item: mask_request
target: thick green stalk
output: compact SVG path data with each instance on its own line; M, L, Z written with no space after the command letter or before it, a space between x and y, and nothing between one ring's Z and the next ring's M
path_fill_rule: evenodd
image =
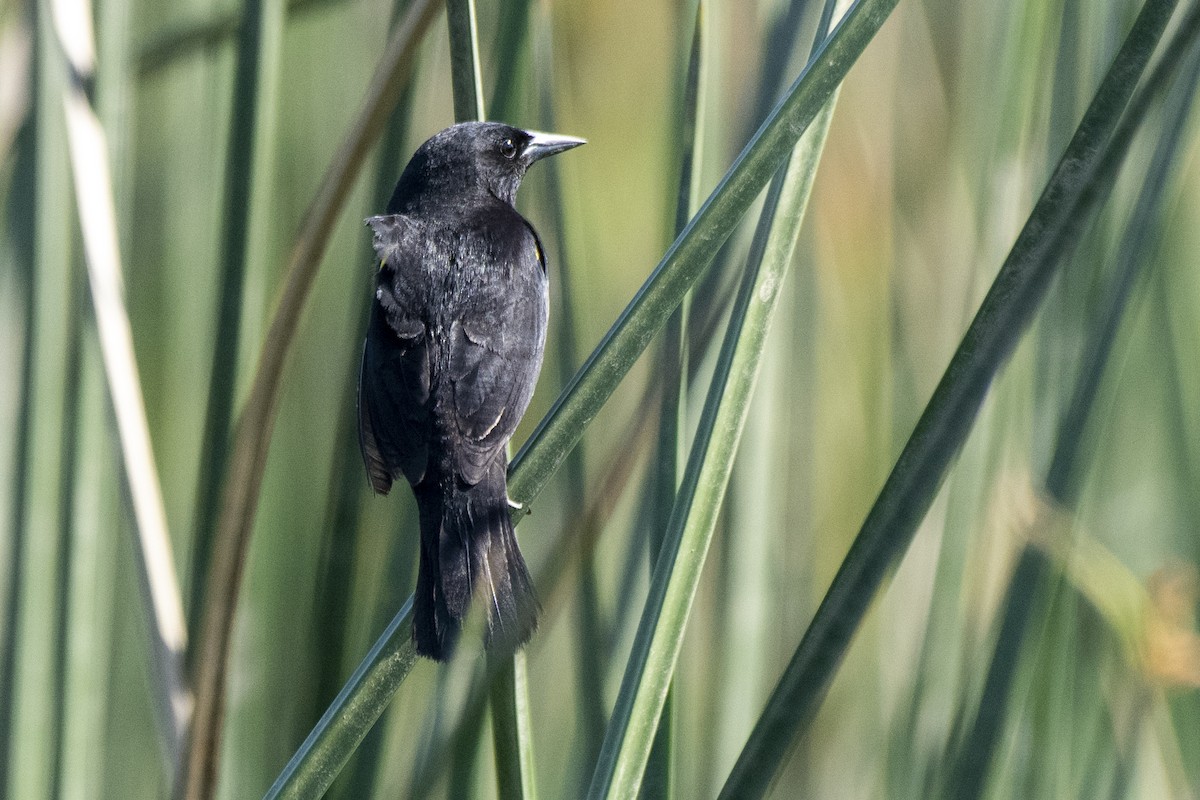
M10 240L14 270L20 277L14 282L23 289L19 311L22 327L19 367L11 372L18 386L15 396L16 416L13 422L11 461L12 478L9 488L5 538L3 619L0 623L0 794L7 791L14 752L16 695L18 688L16 673L22 598L25 592L25 566L30 545L26 518L34 491L33 451L34 385L37 366L38 250L36 246L36 205L39 194L39 172L37 114L31 114L14 140L11 197L26 201L5 203L6 222L13 233ZM32 104L36 106L40 84L35 59L31 58Z
M62 477L57 505L58 525L60 538L53 582L58 594L52 632L54 637L53 657L47 671L52 684L52 701L50 709L52 770L48 797L62 797L62 774L65 757L66 711L65 691L69 644L68 638L69 614L75 594L71 580L71 566L75 558L76 542L72 524L77 485L73 479L77 469L78 440L82 431L80 419L80 363L82 354L84 305L77 295L73 302L67 305L68 369L61 402L63 425L58 443ZM72 282L78 284L81 276L76 264Z
M493 79L490 101L485 105L493 120L502 121L512 121L517 112L522 90L527 82L523 73L531 59L529 43L532 0L513 0L500 4L498 11L499 17L492 48L492 52L503 56L492 59ZM537 14L541 17L548 17L552 10L539 3ZM542 77L545 82L553 81L553 71L546 71ZM548 30L544 36L539 36L539 42L549 36ZM546 130L556 130L553 126L547 125Z
M574 644L575 648L576 711L582 754L581 762L586 762L602 737L607 714L601 693L588 689L601 685L607 662L605 644L608 627L602 617L596 559L587 545L588 530L576 529L581 557L577 590ZM545 170L543 184L546 190L542 206L548 214L551 232L548 240L543 230L543 241L554 241L547 259L550 273L555 334L553 348L557 381L562 385L570 380L580 359L578 336L581 300L574 290L575 277L572 272L562 185L562 161L551 159L540 170ZM585 514L588 502L589 486L584 447L577 447L563 465L563 501L570 514ZM530 60L537 64L556 64L552 9L540 4L537 9L536 32ZM555 70L540 70L536 86L539 111L539 126L548 131L558 131L555 97ZM519 55L515 53L499 63L495 95L512 105L518 87L502 83L506 77L511 83L515 77L513 66ZM497 119L507 119L507 113L499 106L493 106L493 113ZM516 41L529 37L513 30L508 36ZM540 591L545 592L545 579L538 582ZM508 27L517 27L515 19ZM517 13L515 7L506 13Z
M363 738L374 724L416 662L417 656L411 640L412 604L411 597L396 615L330 706L265 795L264 800L315 800L322 797Z
M25 460L16 467L24 472L25 497L13 536L21 540L15 602L11 609L12 671L2 677L10 684L11 706L0 710L6 724L0 740L7 748L7 783L0 787L0 795L16 798L49 798L55 769L53 715L55 688L50 667L54 660L56 611L62 596L56 583L59 552L64 537L58 508L65 476L59 443L64 431L64 397L68 372L69 333L62 319L62 287L73 285L74 236L70 213L70 175L61 100L68 78L46 5L35 8L33 138L36 180L33 196L33 272L30 277L31 304L27 332L30 356Z
M686 454L686 406L688 358L686 318L690 295L686 295L671 317L664 332L662 352L662 376L664 380L659 435L656 514L662 526L656 526L659 534L652 543L653 556L657 555L683 471ZM698 0L693 19L693 32L687 52L678 137L682 145L674 220L673 237L679 237L700 204L700 181L704 150L704 129L702 124L707 86L707 61L704 57L705 46L704 1Z
M238 35L244 23L243 10L239 9L212 11L205 16L171 24L167 28L152 35L136 49L132 65L141 77L148 77L179 62L225 45L227 41ZM286 9L289 15L318 9L339 3L345 0L287 0Z
M149 630L152 681L168 759L173 766L178 760L190 705L182 664L187 639L182 602L162 496L133 345L131 325L124 301L116 216L104 129L77 83L63 93L74 182L97 333L119 436L125 482L131 498L137 547L135 553ZM91 74L78 64L73 66L77 74Z
M1080 472L1086 461L1081 455L1086 427L1135 281L1149 260L1148 243L1161 222L1160 210L1190 113L1200 69L1200 60L1194 56L1188 74L1180 76L1167 118L1168 126L1157 147L1122 242L1108 290L1087 341L1069 404L1059 424L1054 453L1043 484L1049 497L1063 506L1074 505ZM945 797L965 800L980 797L986 785L988 770L1007 712L1020 655L1035 612L1036 587L1046 586L1052 567L1045 554L1033 544L1025 544L1007 587L998 635L976 714L965 742L959 752ZM1138 125L1147 100L1161 87L1173 64L1164 59L1132 104L1109 150L1109 157L1119 162ZM1116 177L1116 166L1101 170L1110 184Z
M1132 29L962 341L777 686L722 790L722 798L760 797L766 792L793 740L807 728L885 573L906 549L935 494L950 462L967 436L990 383L1029 324L1059 264L1104 192L1097 192L1096 169L1103 161L1104 149L1171 14L1174 0L1148 0Z
M219 541L215 529L218 520L220 488L228 473L229 440L234 404L246 263L263 261L266 247L257 246L263 239L251 235L255 221L260 232L269 217L276 113L285 9L283 0L247 0L239 39L226 170L221 249L221 274L215 346L213 351L197 494L189 630L200 630L210 603L229 586L214 568L213 550ZM224 679L207 683L199 694L176 795L191 800L206 800L214 795L219 774L224 704ZM189 652L193 666L207 654ZM227 645L219 656L227 659ZM201 647L212 643L200 638Z
M112 438L112 409L98 337L86 334L94 321L83 293L79 293L85 333L79 365L79 413L74 474L69 479L75 484L70 530L72 552L65 632L67 646L63 698L62 747L58 775L60 800L88 800L100 793L111 759L109 720L114 708L110 688L114 681L115 621L123 610L116 600L119 587L119 554L128 550L127 536L134 537L124 507L117 449ZM129 52L133 4L122 0L109 0L96 8L97 63L94 107L107 139L117 223L129 223L122 177L127 176L133 148L125 146L125 122L132 85ZM148 773L169 762L165 759L147 759Z
M790 263L832 115L832 100L801 140L789 164L774 181L767 198L745 276L737 298L663 546L627 669L589 794L591 799L632 797L638 790L679 652L685 627L732 467L771 320Z
M455 122L484 120L485 114L480 67L476 16L474 0L446 0L451 56L451 73L454 101Z
M686 462L688 369L689 361L687 321L690 309L690 291L671 316L662 337L660 377L663 383L654 487L654 522L650 545L649 567L652 574L667 531ZM693 31L686 54L678 139L682 144L673 236L681 234L700 203L700 181L704 152L704 110L708 80L707 71L705 21L705 2L698 0L693 16ZM675 714L674 692L668 689L641 789L641 797L669 800L675 795L673 778Z
M116 603L117 556L123 544L120 534L132 535L125 525L115 525L110 521L122 518L117 463L110 438L111 414L98 345L93 339L86 339L82 350L75 469L71 479L75 486L70 526L71 556L65 636L67 644L63 699L62 746L58 775L60 790L55 796L67 800L88 800L96 795L107 767L108 721L112 712L109 686L112 679L114 620L121 611ZM146 762L154 766L168 764L167 758Z
M1134 285L1150 256L1151 236L1159 230L1161 209L1165 193L1177 164L1177 156L1191 111L1197 81L1200 77L1200 61L1194 56L1187 74L1179 77L1167 117L1169 127L1158 145L1116 259L1116 272L1104 302L1096 316L1096 329L1088 340L1073 393L1060 425L1055 451L1044 482L1049 495L1060 504L1072 504L1076 498L1081 449L1084 443L1084 430ZM1171 59L1164 59L1135 100L1114 138L1113 158L1123 156L1155 91L1161 91L1170 78ZM1116 165L1106 169L1110 180L1116 180ZM1179 36L1198 34L1183 27ZM1192 25L1200 24L1200 15L1192 14Z
M533 758L532 732L530 722L526 662L526 654L519 651L503 664L496 667L497 675L489 689L493 720L493 738L499 796L502 800L536 800L537 796Z
M224 182L216 323L200 458L192 549L188 613L188 630L198 630L202 616L222 479L228 454L238 375L238 365L247 263L261 263L264 248L257 246L262 237L251 236L269 219L273 184L273 160L284 15L283 0L246 0L238 40Z

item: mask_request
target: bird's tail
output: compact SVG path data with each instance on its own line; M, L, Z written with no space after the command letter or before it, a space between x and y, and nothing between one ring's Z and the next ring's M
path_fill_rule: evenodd
M481 482L466 487L452 479L440 485L418 487L415 491L420 515L421 541L420 566L414 602L413 636L418 654L442 661L450 659L472 600L478 596L487 619L487 646L492 650L512 651L529 640L536 627L540 607L533 590L531 579L517 544L510 516L505 479L505 459L498 457Z

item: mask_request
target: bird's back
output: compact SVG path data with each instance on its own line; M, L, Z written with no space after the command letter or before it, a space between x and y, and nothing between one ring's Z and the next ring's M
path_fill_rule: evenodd
M414 484L452 474L469 482L476 481L490 460L511 436L532 395L543 353L548 312L547 282L537 239L529 225L508 205L498 201L402 217L404 229L385 256L378 280L376 314L365 357L390 363L390 369L370 370L367 379L392 385L365 388L386 422L372 421L373 432L393 478L402 471Z

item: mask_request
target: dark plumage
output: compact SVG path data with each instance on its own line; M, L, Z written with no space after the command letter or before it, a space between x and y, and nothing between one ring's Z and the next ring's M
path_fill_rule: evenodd
M539 607L512 527L506 486L507 444L530 401L542 361L548 314L548 285L542 249L534 229L514 208L516 192L527 167L538 159L584 143L578 139L524 131L497 123L461 123L436 134L418 149L404 171L383 216L369 218L380 263L359 380L359 435L370 483L376 492L386 495L394 480L404 476L412 486L419 508L421 536L420 565L414 603L413 635L418 653L440 661L450 658L472 599L477 595L485 600L489 648L514 649L527 641L535 628Z

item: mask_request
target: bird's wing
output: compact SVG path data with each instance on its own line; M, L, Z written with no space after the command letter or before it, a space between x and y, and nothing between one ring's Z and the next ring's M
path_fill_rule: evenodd
M423 249L414 223L401 215L371 217L368 221L374 232L374 246L381 261L359 377L359 425L360 445L372 488L386 494L393 479L402 474L413 484L420 482L427 467L430 422L430 391L431 381L430 344L420 311L424 303L416 277Z
M479 270L485 277L463 306L462 315L451 325L449 375L453 388L453 404L457 429L456 465L461 478L472 485L482 478L488 466L512 436L531 399L541 365L548 315L547 283L541 249L531 228L514 213L511 224L489 233L485 259Z
M357 396L358 426L360 449L367 472L370 485L374 491L380 494L387 494L390 490L393 480L392 473L382 455L373 428L369 406L373 398L371 388L366 385L366 377L369 373L369 350L371 344L369 338L364 344L363 356L361 361Z

